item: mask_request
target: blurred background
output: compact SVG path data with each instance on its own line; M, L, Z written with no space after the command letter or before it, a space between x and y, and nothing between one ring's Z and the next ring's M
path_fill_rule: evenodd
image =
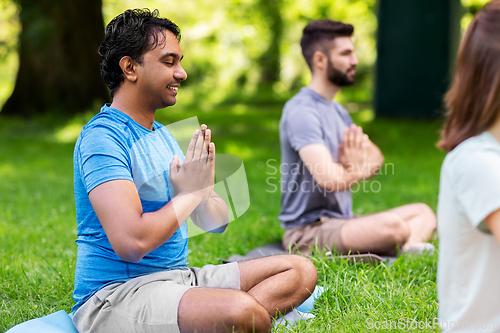
M209 111L220 104L282 104L308 82L310 74L302 57L299 42L303 27L311 20L326 17L351 23L355 26L355 42L360 63L357 72L357 83L339 94L337 99L352 112L367 111L366 118L374 114L393 117L432 118L440 115L442 95L448 86L460 35L471 20L475 12L488 1L482 0L229 0L223 1L207 0L160 1L156 0L0 0L0 115L30 116L47 113L72 116L88 109L95 113L102 102L110 99L99 75L99 57L96 50L102 38L104 27L113 17L129 8L157 8L162 16L168 17L181 27L182 37L181 45L185 58L183 64L189 76L178 99L182 107L194 106L203 111Z
M218 154L238 155L244 162L251 200L250 208L223 235L205 233L190 239L189 265L215 264L234 254L242 255L259 246L280 241L283 233L278 220L280 192L272 189L279 184L279 175L270 171L279 166L279 121L283 104L310 80L310 72L302 57L299 42L304 27L310 20L328 17L355 25L354 39L359 62L356 84L344 89L336 97L351 113L354 120L384 152L386 165L380 175L354 194L355 214L366 214L413 202L423 202L436 209L440 167L445 154L435 147L442 121L442 97L449 84L456 51L461 34L486 0L180 0L0 0L0 333L18 323L63 309L68 312L74 303L72 299L77 236L73 187L73 148L81 129L110 97L100 76L97 49L102 39L105 24L128 8L155 8L180 26L182 34L183 65L189 75L179 92L177 105L157 112L156 119L166 125L194 116L212 128ZM336 293L330 300L328 315L322 317L319 332L332 330L332 322L353 332L364 330L354 327L369 317L379 321L403 318L422 320L437 317L436 287L437 251L435 256L402 263L386 276L385 269L361 279L356 265L351 280L343 277L344 268L327 271L321 258L320 281L330 281ZM337 287L337 281L353 281L344 285L366 292L356 293ZM395 302L404 301L402 307L386 301L389 294ZM388 284L388 275L398 279Z

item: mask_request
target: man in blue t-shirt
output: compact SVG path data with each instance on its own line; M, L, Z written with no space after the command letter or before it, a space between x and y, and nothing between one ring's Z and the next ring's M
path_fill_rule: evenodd
M78 252L75 279L73 321L80 332L187 332L216 331L269 332L271 325L270 317L289 311L309 297L316 284L316 269L308 259L299 256L285 255L223 265L194 268L187 266L188 245L186 219L190 216L196 225L206 231L222 232L228 222L227 204L214 192L215 145L211 142L211 131L204 125L194 132L185 157L172 133L155 120L155 111L175 104L178 89L187 76L181 64L183 56L179 44L180 35L178 27L168 19L158 17L158 11L140 10L127 10L108 24L99 52L102 57L101 73L111 92L113 102L106 105L83 129L76 144L74 154L74 178L78 233Z
M358 62L351 37L354 29L352 25L325 19L310 22L304 29L301 41L302 52L312 74L311 83L286 103L280 122L281 164L281 211L279 217L285 230L283 244L285 248L291 247L305 255L314 247L335 249L339 253L364 253L395 254L400 245L407 251L419 251L433 248L431 244L425 243L431 236L436 225L435 213L426 205L421 203L410 204L373 214L357 217L353 216L351 189L359 191L360 182L376 175L385 161L379 149L358 126L354 124L348 112L333 99L343 86L353 84L355 80L355 69Z

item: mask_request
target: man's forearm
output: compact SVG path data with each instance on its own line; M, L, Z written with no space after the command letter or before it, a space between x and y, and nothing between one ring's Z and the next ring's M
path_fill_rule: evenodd
M114 250L119 257L126 261L136 262L141 260L146 255L168 240L199 204L201 199L191 193L178 195L157 211L144 213L135 185L129 180L116 180L101 184L89 193L89 198L100 222Z
M368 152L368 172L369 176L364 179L370 178L376 175L379 170L381 169L384 162L384 157L380 149L374 144L370 141L370 146Z
M350 157L346 159L343 153L339 154L339 162L334 161L328 148L323 144L311 144L300 149L298 154L318 185L329 192L338 192L348 190L362 180L373 175L367 172L371 166L367 164L368 154L368 146L365 151L366 157L363 159ZM352 147L350 150L352 156ZM381 159L377 157L377 161ZM376 157L375 153L374 158Z
M346 169L341 163L336 163L332 161L328 163L328 166L326 166L326 172L322 173L316 173L313 177L320 187L324 189L329 192L340 192L348 190L353 186L359 182L363 178L359 171L363 171L359 166L353 165Z
M152 251L165 242L172 236L193 211L199 202L195 195L189 194L179 194L159 210L154 212L144 213L140 216L141 221L138 223L134 223L134 232L129 234L135 239L135 244L141 245L132 250L132 256L138 259L128 261L136 261Z

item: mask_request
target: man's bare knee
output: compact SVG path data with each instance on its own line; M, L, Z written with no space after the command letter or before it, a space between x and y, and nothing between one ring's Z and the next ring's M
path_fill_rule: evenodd
M228 314L234 323L235 328L237 332L269 332L271 329L271 319L266 309L255 300L251 295L241 293L238 297L231 305Z
M391 218L389 218L382 223L381 224L381 232L386 241L392 244L397 245L395 244L403 245L407 241L410 236L411 231L406 221L405 222L402 218L395 214L391 214Z
M317 281L317 272L316 268L312 262L308 258L301 256L297 255L293 255L292 257L294 261L294 266L297 271L300 285L298 284L302 290L306 291L306 295L308 298L313 291L316 285Z
M418 206L420 214L421 217L428 229L432 231L436 228L436 216L434 212L428 205L419 202Z

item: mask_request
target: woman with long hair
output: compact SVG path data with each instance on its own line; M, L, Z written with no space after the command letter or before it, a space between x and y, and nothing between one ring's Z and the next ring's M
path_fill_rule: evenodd
M438 147L448 152L442 166L438 207L439 260L438 272L439 324L445 332L460 331L500 332L500 116L500 0L492 0L477 14L465 33L459 48L453 83L445 98L447 109L446 120Z

